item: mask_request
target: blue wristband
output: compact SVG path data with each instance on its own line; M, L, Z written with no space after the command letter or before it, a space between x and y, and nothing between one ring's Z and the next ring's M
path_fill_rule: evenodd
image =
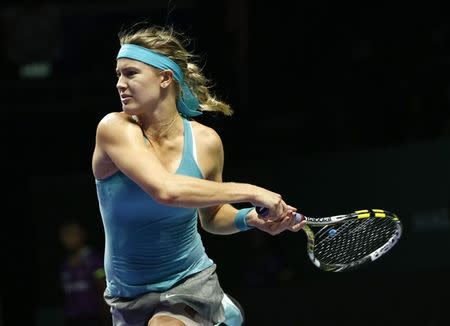
M246 221L246 217L250 211L254 209L255 208L244 208L237 211L234 221L235 226L241 231L246 231L254 228L253 226L249 226Z

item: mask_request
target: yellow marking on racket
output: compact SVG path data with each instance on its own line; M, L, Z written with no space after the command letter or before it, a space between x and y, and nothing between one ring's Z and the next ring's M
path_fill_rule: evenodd
M379 212L384 213L385 211L381 209L371 209L375 212Z
M359 219L362 218L368 218L370 217L370 213L361 213L363 214L358 214L357 218Z
M384 213L375 213L375 217L384 218L386 217L386 214Z
M307 235L309 239L314 239L314 234L313 232L308 225L305 225L303 228L304 231Z
M361 213L365 213L369 212L366 208L365 210L361 210L355 211L355 213L360 214Z

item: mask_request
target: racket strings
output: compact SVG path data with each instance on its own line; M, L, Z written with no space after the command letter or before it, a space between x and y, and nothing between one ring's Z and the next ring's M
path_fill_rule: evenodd
M331 264L348 264L366 256L373 252L385 244L393 236L396 231L396 222L389 218L369 218L365 219L354 219L346 221L338 225L331 227L327 227L318 232L315 243L314 254L317 259L324 263ZM328 231L332 228L336 231L332 233Z

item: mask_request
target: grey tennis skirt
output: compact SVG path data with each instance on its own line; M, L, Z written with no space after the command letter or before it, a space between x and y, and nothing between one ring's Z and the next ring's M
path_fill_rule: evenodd
M111 308L114 321L114 316L119 316L122 322L113 324L118 326L135 325L147 325L148 321L158 308L165 305L170 306L181 303L186 304L200 314L203 318L216 324L224 321L225 317L224 309L222 305L222 301L224 294L217 277L215 263L213 265L200 272L187 277L165 292L156 292L147 293L134 299L108 296L105 291L104 299Z

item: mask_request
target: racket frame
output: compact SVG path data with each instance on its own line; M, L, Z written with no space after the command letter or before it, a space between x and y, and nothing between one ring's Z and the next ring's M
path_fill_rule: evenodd
M309 258L315 266L323 270L338 272L348 270L365 263L374 261L388 252L399 240L402 234L402 224L395 214L385 210L377 209L363 209L347 214L325 217L307 217L301 214L297 214L297 221L306 220L303 230L307 237L307 253ZM325 227L330 227L351 219L365 219L367 218L388 218L395 222L395 231L388 241L372 252L348 264L330 264L322 262L316 258L314 254L315 244L315 235L310 226L317 227L321 226Z

